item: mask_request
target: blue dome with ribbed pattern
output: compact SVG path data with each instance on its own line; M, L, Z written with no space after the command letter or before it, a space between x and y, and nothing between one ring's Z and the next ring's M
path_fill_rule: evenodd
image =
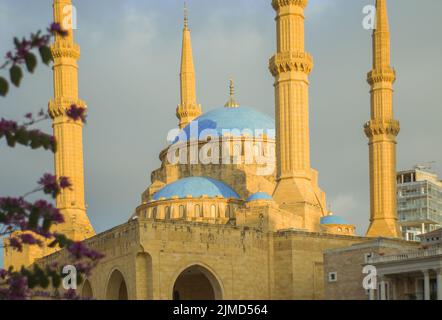
M182 130L179 136L177 136L174 142L190 140L189 138L203 140L208 136L222 136L226 134L226 130L232 136L237 136L248 135L252 137L258 137L264 134L270 138L275 138L275 121L271 117L252 108L244 106L238 107L223 107L217 108L206 113L197 118Z
M247 202L255 201L260 200L272 200L272 198L268 193L264 192L258 192L253 194L247 198Z
M179 199L183 199L190 195L194 198L198 198L204 195L206 195L211 198L219 196L226 198L231 198L240 199L239 195L230 187L221 181L206 177L188 177L176 181L167 185L158 191L153 196L153 200L170 199L177 196Z
M331 215L323 217L320 219L320 223L325 225L328 224L334 224L345 225L349 225L348 221L344 218L339 216Z

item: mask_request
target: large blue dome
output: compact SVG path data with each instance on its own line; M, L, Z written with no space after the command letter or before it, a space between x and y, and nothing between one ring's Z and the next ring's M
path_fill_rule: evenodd
M234 131L238 130L241 136L246 131L250 131L249 136L260 136L263 134L270 138L275 138L275 121L269 116L246 106L241 106L239 107L223 107L217 108L206 113L197 118L190 124L183 129L179 136L175 139L174 143L181 141L187 141L190 137L193 139L199 138L201 141L206 135L203 133L208 133L208 135L223 136L223 131L228 130L233 137L239 135ZM197 128L198 130L192 129Z
M272 198L268 193L264 192L258 192L251 195L247 198L247 202L262 200L272 200Z
M206 195L212 198L219 196L226 198L231 198L240 199L239 195L230 187L221 181L206 177L187 177L189 178L184 178L167 185L158 191L153 196L153 200L159 200L163 198L170 199L177 196L179 199L183 199L190 195L194 198L198 198L204 195Z
M349 225L348 221L344 218L339 216L331 215L323 217L320 219L320 223L324 225L332 224L343 225Z

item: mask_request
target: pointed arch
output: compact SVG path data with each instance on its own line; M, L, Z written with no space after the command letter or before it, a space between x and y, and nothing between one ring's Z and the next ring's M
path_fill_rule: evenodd
M92 287L90 281L87 279L86 279L83 284L81 292L81 298L86 299L92 299L94 296Z
M194 263L181 270L174 279L175 279L171 292L171 296L173 300L223 300L223 290L222 285L219 279L216 275L214 271L207 266L200 263Z
M106 300L128 300L128 292L126 283L125 279L123 275L118 269L114 269L111 274L108 281L106 289Z

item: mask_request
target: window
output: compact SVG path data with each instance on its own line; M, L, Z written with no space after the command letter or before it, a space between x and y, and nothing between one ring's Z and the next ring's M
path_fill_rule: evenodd
M153 207L152 214L152 218L155 219L157 218L157 207L155 207L154 209Z
M171 216L170 207L168 206L166 207L165 208L165 218L166 220L170 220Z
M196 204L198 205L195 205L195 217L203 217L203 216L200 205Z
M215 205L211 205L210 212L211 219L212 218L216 218L217 214L216 206Z
M185 218L186 214L185 212L185 208L184 205L180 205L179 208L179 217L181 218Z
M231 214L230 216L230 207L228 204L226 207L225 216L226 218L230 218Z
M328 281L331 282L336 282L337 280L337 272L330 272L328 275Z

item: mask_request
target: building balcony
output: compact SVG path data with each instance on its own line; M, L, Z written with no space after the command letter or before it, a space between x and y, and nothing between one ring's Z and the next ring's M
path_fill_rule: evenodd
M425 249L420 249L406 252L398 254L383 256L377 256L366 259L368 264L373 264L393 262L397 262L410 260L428 258L432 258L440 256L442 259L442 247L441 246Z

